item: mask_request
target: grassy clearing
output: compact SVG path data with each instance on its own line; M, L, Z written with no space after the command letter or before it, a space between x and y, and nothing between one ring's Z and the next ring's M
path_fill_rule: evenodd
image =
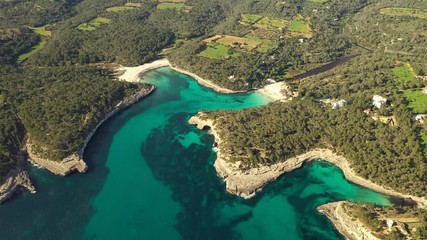
M248 51L256 50L260 52L264 52L267 51L273 47L273 43L272 41L267 39L263 39L259 37L248 35L244 37L229 36L227 35L215 41L218 43L227 46L235 48L239 48Z
M427 94L424 94L422 90L405 90L404 93L405 98L409 101L408 107L411 108L414 113L423 114L427 113Z
M32 48L29 52L22 54L18 57L17 63L19 64L21 63L30 57L38 52L45 46L47 42L44 40L43 40L40 42Z
M252 26L263 29L277 29L277 28L281 29L286 28L289 24L289 22L285 20L281 19L274 18L264 17L255 24Z
M392 71L397 78L400 83L409 82L413 81L415 77L415 74L410 64L408 63L401 63L400 65L392 69Z
M294 37L299 36L307 38L311 38L312 36L312 32L309 25L310 24L310 20L307 16L307 19L300 15L297 15L297 16L293 18L290 26L288 29L288 36Z
M133 7L137 8L142 7L142 3L136 3L128 2L130 3L125 3L124 7L125 6L129 7Z
M381 15L382 14L392 16L407 16L421 18L427 18L427 9L422 9L402 8L384 8L380 10Z
M230 58L235 58L239 56L239 54L238 53L234 53L229 47L219 44L213 43L209 43L207 49L198 54L200 56L215 59Z
M262 15L250 14L242 14L242 18L241 22L243 22L249 24L254 24L263 18L263 16Z
M102 17L98 17L92 20L88 23L84 23L80 24L77 28L80 30L85 31L93 31L97 29L97 28L103 24L107 24L111 23L111 20L107 18Z
M112 7L106 9L107 12L119 12L129 10L136 9L142 7L142 3L126 3L122 6L118 6Z
M47 25L43 26L35 28L29 28L31 29L38 34L46 37L51 37L52 35L52 31L46 30L46 26L47 27L50 25Z
M184 7L184 3L179 3L167 2L163 2L165 3L160 3L157 7L157 9L163 10L164 9L173 9L178 11L182 9Z
M328 0L309 0L310 2L317 3L324 3L330 1Z
M138 8L127 6L117 6L115 7L111 7L106 9L107 12L119 12L129 10L136 9Z

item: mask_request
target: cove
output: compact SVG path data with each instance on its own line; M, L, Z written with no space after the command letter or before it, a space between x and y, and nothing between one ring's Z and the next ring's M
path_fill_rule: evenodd
M325 162L314 162L283 176L269 185L255 198L247 200L227 194L223 182L217 177L213 164L216 157L212 149L213 137L207 133L187 124L187 120L200 110L228 109L232 110L265 105L270 101L257 93L227 95L219 94L201 86L190 77L173 71L169 68L162 68L146 74L142 80L157 86L158 90L150 96L103 124L89 143L84 156L90 171L85 174L75 174L65 178L52 175L45 170L33 168L31 173L39 192L34 195L25 192L13 200L0 205L0 239L292 239L342 239L326 218L315 211L316 207L327 202L342 200L366 201L384 205L391 204L388 197L346 181L339 169Z

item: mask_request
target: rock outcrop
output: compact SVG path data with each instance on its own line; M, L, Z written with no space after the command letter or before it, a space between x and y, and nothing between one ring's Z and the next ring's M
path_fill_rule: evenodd
M32 145L31 140L27 141L27 150L30 162L39 167L45 168L53 173L58 175L65 176L75 171L82 173L87 171L87 164L83 160L83 154L86 147L88 143L100 125L117 113L139 101L153 92L157 88L154 86L152 86L148 89L142 89L133 95L126 98L117 104L112 111L105 116L91 131L87 136L82 146L78 152L74 153L60 161L53 161L46 159L40 157L32 151Z
M232 163L228 161L228 157L225 153L218 132L220 127L215 125L213 120L206 117L203 112L199 112L198 114L189 119L189 123L197 126L198 129L204 129L209 126L212 133L215 137L218 147L217 157L214 166L219 176L223 178L226 184L226 189L229 193L246 198L252 197L267 184L275 180L283 174L299 168L304 164L316 160L323 160L333 164L340 168L343 172L347 180L378 192L385 194L402 198L409 198L415 201L420 208L427 208L427 199L415 196L402 194L391 189L379 185L361 177L355 173L347 159L335 153L328 149L314 149L303 154L293 157L272 165L255 167L248 170L243 170L239 168L240 162Z
M346 239L351 240L378 240L380 239L373 235L369 229L365 227L363 223L358 220L353 219L345 210L343 206L345 202L342 201L338 202L328 203L318 207L317 211L324 215L328 217L328 219L332 222L335 227Z
M0 187L0 203L1 203L11 198L15 192L17 190L21 187L26 189L32 193L36 193L36 190L31 181L28 172L24 170L25 168L25 151L21 150L18 154L17 159L17 167L8 173L8 175L4 178Z

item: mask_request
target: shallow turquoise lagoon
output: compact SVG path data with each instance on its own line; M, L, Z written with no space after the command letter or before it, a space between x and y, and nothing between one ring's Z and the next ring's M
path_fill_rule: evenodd
M25 192L13 200L0 206L0 239L180 239L342 239L326 218L315 211L316 207L327 202L347 199L372 202L384 205L390 204L389 198L346 181L338 168L324 162L315 162L284 176L268 186L254 199L246 200L226 194L224 185L212 166L216 156L212 149L213 137L187 124L187 120L200 110L227 109L231 110L266 105L270 100L256 93L232 95L222 95L200 86L190 77L173 71L168 68L162 68L144 75L143 81L151 83L158 87L157 91L147 98L111 119L98 130L85 152L85 159L90 167L87 174L76 174L64 178L53 175L44 170L32 168L32 175L39 192L34 195Z

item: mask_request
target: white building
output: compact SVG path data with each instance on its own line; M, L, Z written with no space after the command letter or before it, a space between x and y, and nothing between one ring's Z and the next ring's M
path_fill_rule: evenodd
M380 107L387 103L387 99L383 97L378 95L374 95L372 99L373 101L373 105L378 108L382 108Z
M421 124L425 124L424 123L427 118L427 114L418 114L417 116L416 114L415 120Z
M333 109L337 109L343 107L347 102L346 100L342 99L341 100L333 101L331 101L332 110Z

